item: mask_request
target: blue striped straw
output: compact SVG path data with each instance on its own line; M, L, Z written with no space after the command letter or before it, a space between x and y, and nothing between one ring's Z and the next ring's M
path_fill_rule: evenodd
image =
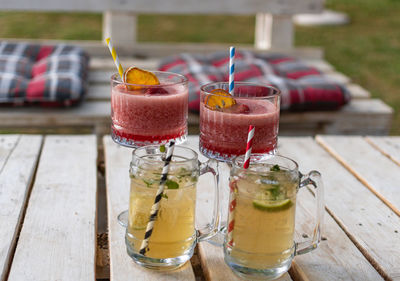
M229 92L232 96L234 92L234 65L235 51L235 47L231 46L230 48L230 52L229 69Z
M141 245L139 253L145 255L148 247L149 239L152 234L153 229L155 221L157 217L158 211L160 207L160 202L162 198L162 194L163 194L169 170L169 165L171 161L175 143L174 141L170 141L166 157L163 168L159 186L153 205L151 209L149 221L147 225L145 235Z

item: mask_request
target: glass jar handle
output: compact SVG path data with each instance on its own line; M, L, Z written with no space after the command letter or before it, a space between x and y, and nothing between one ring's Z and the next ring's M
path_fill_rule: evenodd
M206 173L210 172L213 174L214 182L214 201L213 214L211 222L208 226L202 229L197 229L197 241L199 242L210 239L212 237L218 232L218 228L220 223L220 210L219 203L220 205L219 194L219 180L218 167L218 163L215 159L210 159L203 163L199 162L200 168L200 176Z
M309 252L317 248L321 240L322 227L324 214L325 210L324 199L324 190L322 182L320 173L314 170L305 175L300 174L300 188L307 186L312 186L316 201L317 206L316 211L316 223L312 235L312 239L302 242L295 242L295 255L301 255Z

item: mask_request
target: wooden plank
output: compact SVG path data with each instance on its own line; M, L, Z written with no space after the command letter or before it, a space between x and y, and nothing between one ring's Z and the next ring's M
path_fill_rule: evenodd
M143 69L152 70L156 70L159 63L160 63L161 59L153 58L149 58L143 59L127 57L119 57L120 61L124 68L131 66L135 66ZM90 58L90 62L89 66L91 70L111 70L115 72L116 68L111 56L107 57L95 57L97 56Z
M322 228L322 232L323 239L317 249L309 253L300 256L296 256L293 270L290 271L293 279L297 280L294 272L301 272L306 278L306 280L313 280L317 281L322 280L328 281L345 280L367 280L374 281L383 279L362 254L347 236L345 232L340 227L326 211ZM306 190L300 190L297 196L296 219L296 241L300 241L304 240L303 236L311 237L314 225L315 211L315 200L311 193ZM309 155L310 159L314 157Z
M32 126L69 126L73 125L80 126L92 126L100 122L110 122L111 107L110 102L97 101L99 102L84 102L78 106L67 108L43 108L39 107L19 108L2 108L0 112L1 127Z
M350 93L352 98L359 99L368 99L371 97L369 92L365 89L363 88L359 85L350 83L351 84L347 84L346 86Z
M6 278L11 260L14 253L15 245L25 209L26 202L30 189L40 152L42 140L42 136L26 135L1 135L0 138L0 228L0 280L6 280Z
M124 239L125 233L125 229L118 224L117 217L120 213L128 208L129 198L129 165L131 158L131 151L133 150L117 145L112 141L110 136L104 136L103 141L105 152L106 176L107 198L108 226L109 236L110 260L110 280L128 280L132 279L139 280L194 280L195 278L191 264L187 263L184 267L176 271L168 272L151 271L135 264L127 254Z
M202 53L204 54L219 51L226 51L227 44L217 43L206 43L202 44L196 43L170 43L158 42L154 43L150 42L137 43L134 48L127 46L117 47L118 56L133 56L143 58L150 58L154 59L177 54L184 52L189 52ZM96 41L86 40L82 41L72 40L64 41L66 40L36 39L30 39L26 38L22 39L10 38L0 38L1 40L18 43L19 42L26 42L34 44L67 44L79 46L89 53L92 56L98 56L106 58L111 57L108 49L103 41ZM278 52L289 55L306 59L322 59L324 54L322 48L314 47L298 47L288 50L271 49L267 52ZM259 53L264 53L267 51L256 49L253 45L245 44L235 44L237 49L253 51Z
M223 248L215 246L207 242L203 242L198 244L199 256L205 276L207 280L242 280L235 275L225 263L224 261ZM209 218L210 208L210 202L213 202L213 192L210 188L210 179L206 180L200 179L197 186L198 192L197 205L196 212L196 216L199 216L202 220ZM206 162L206 158L199 153L198 146L199 140L198 136L188 136L188 140L184 145L196 151L199 155L199 159ZM278 280L281 281L292 280L288 274L286 274ZM229 171L224 173L220 174L220 178L225 177L226 180L229 176ZM220 202L220 204L228 206L227 202ZM205 225L206 221L202 221L200 225ZM228 200L226 196L224 200Z
M353 99L350 103L343 107L335 116L335 122L333 122L328 126L325 127L324 134L362 135L387 135L390 131L393 114L393 109L378 99Z
M111 85L109 84L93 84L95 85L90 85L87 95L86 100L91 102L96 101L103 101L110 102L111 98ZM110 106L111 108L111 103Z
M44 143L40 161L30 199L8 280L95 280L96 223L97 179L97 149L95 136L47 136Z
M200 2L193 0L171 0L167 1L161 0L152 0L149 4L148 0L124 1L110 3L109 1L103 0L91 0L85 1L73 0L67 3L61 0L43 0L39 6L32 2L24 0L16 0L12 1L0 0L1 9L10 10L54 11L77 11L102 12L111 8L115 11L129 11L139 13L144 13L161 14L165 13L180 14L184 13L195 14L254 14L258 12L268 12L276 14L311 13L317 13L322 11L324 1L320 0L290 0L286 1L274 0L265 1L261 0L223 0L217 1L207 0Z
M93 84L94 83L106 84L110 85L111 81L111 76L115 73L114 69L110 70L94 70L89 72L89 82Z
M103 12L103 25L102 36L104 41L107 38L111 38L117 45L124 46L134 46L137 41L137 21L138 23L137 15L134 13L126 11L120 11L118 12L114 11L108 10Z
M316 68L322 72L329 72L334 71L334 67L329 63L325 60L321 59L308 59L298 58L301 60L306 64L309 66L315 67Z
M400 165L400 137L393 137L395 136L387 137L378 137L368 136L370 137L366 137L366 141L368 142L387 157L399 165Z
M362 137L355 136L351 137L329 136L317 136L317 141L335 157L340 162L370 190L396 213L400 216L400 195L399 191L400 185L400 170L398 165L386 157L372 146Z
M351 82L350 78L345 75L341 73L336 71L332 71L332 72L325 73L324 76L338 83L344 84L345 85Z
M277 49L289 49L293 48L294 33L294 29L291 14L279 15L273 15L269 13L265 13L257 12L256 16L255 37L255 48L260 49L267 50L272 48Z
M321 171L325 187L325 199L327 210L365 257L384 278L398 278L400 271L400 253L395 245L400 245L400 218L389 208L352 175L326 151L310 138L280 138L278 149L279 153L293 159L299 163L300 169L303 173L315 169ZM346 271L352 274L363 272L360 268L368 269L363 259L352 260L355 253L347 255L336 256L337 262L342 262L343 259L350 259L346 267ZM329 268L319 264L312 264L314 269L329 272ZM335 238L328 240L328 243L338 243ZM331 246L336 250L332 254L338 253L339 247ZM300 267L305 271L313 269ZM339 267L331 266L332 270ZM357 158L363 158L360 153ZM329 267L329 263L324 265Z

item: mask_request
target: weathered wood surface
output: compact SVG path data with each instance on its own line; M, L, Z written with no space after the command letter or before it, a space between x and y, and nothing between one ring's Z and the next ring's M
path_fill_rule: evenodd
M130 46L116 47L119 56L128 56L147 59L160 58L170 55L186 52L202 53L204 54L217 51L226 51L228 47L228 44L216 43L209 43L205 44L193 43L187 43L139 42L134 47ZM110 57L109 51L104 42L100 41L93 41L87 40L83 41L77 40L70 40L34 39L30 39L26 38L22 39L6 38L0 38L0 40L17 43L20 42L25 42L39 44L69 44L81 47L94 57ZM272 49L267 51L283 53L306 59L322 59L323 55L323 51L321 48L311 47L300 47L288 50ZM242 50L248 50L260 53L265 53L265 50L259 50L248 44L235 44L236 48Z
M93 102L84 102L77 107L65 108L41 108L37 107L19 108L1 108L0 113L1 127L5 128L7 127L28 126L35 127L58 126L94 126L98 123L109 122L111 110L110 102L100 101L95 101Z
M321 172L325 191L325 203L329 213L325 213L325 221L323 227L323 236L328 240L323 240L320 245L320 248L310 254L306 254L295 258L296 263L310 280L337 280L338 276L343 280L377 280L381 279L376 271L348 237L346 233L341 229L334 220L337 216L347 224L349 219L354 228L358 222L358 218L372 213L375 210L364 205L365 201L361 200L353 203L352 201L354 197L347 197L354 194L348 194L350 187L357 190L355 185L362 189L362 185L348 172L342 167L320 147L315 142L312 138L280 138L278 150L280 154L289 157L297 162L302 173L306 173L314 169ZM300 221L307 221L307 225L300 225L300 227L307 227L306 233L311 233L311 223L310 218L315 215L307 210L312 210L313 200L305 190L299 190L299 206L302 212L297 212L300 217L296 217L297 222L296 227ZM372 220L369 224L365 224L365 230L376 222ZM360 193L359 198L368 197ZM362 213L360 209L368 209ZM392 213L386 208L387 214ZM376 199L371 194L370 194L371 199ZM333 218L328 214L334 214ZM354 209L358 210L350 212Z
M367 141L387 157L399 165L400 165L400 137L376 137L370 136L366 138L366 142Z
M42 136L12 135L0 135L0 280L95 280L97 160L96 140L94 136L46 136L42 145ZM400 280L400 270L400 216L397 212L396 190L399 180L400 137L375 137L317 136L316 140L310 137L279 137L278 152L297 161L303 173L315 169L321 172L325 188L326 211L323 232L324 239L316 251L296 257L289 274L285 274L280 280ZM204 278L208 280L239 280L224 263L222 249L205 242L199 244L198 257L202 265L201 272L195 274L190 263L179 271L163 273L146 270L134 264L127 254L124 239L124 228L119 225L116 216L128 207L129 183L128 169L132 150L114 144L109 136L104 137L110 255L110 280L192 280ZM299 190L296 217L296 239L302 239L303 234L311 234L313 219L313 196L306 190ZM210 178L199 181L197 214L202 225L211 213L208 207L212 200ZM198 136L189 136L185 145L198 151ZM228 177L226 171L220 177ZM207 159L199 155L202 162Z
M343 280L381 280L382 278L374 268L357 248L331 216L326 212L325 217L324 230L323 235L326 240L322 241L319 249L305 255L296 257L294 267L291 271L292 277L296 280L300 278L307 280L338 280L338 276ZM228 279L236 280L234 276L227 275L226 271L227 267L224 263L222 249L208 243L200 243L199 248L199 253L205 275L210 277L210 280L223 280L222 276L227 276ZM301 190L298 195L298 206L296 216L296 227L297 237L301 237L304 233L311 237L315 214L311 212L314 208L314 200L310 193L306 190ZM280 139L279 151L284 155L291 157L293 154L291 151L298 149L296 156L301 157L309 157L311 163L324 162L327 152L310 157L309 151L301 149L303 143L297 144L297 139L294 139L285 137ZM187 145L198 152L198 137L190 136L189 135ZM301 140L306 140L315 145L318 146L312 138L298 138ZM199 181L198 190L206 188L205 186L200 186L208 183ZM347 172L343 169L343 176L353 178L351 174ZM219 176L226 177L230 175L226 173ZM200 207L199 210L204 212L205 208ZM198 204L205 204L204 201L199 201ZM302 276L298 276L298 272L302 272ZM290 278L287 274L284 278ZM288 147L290 151L284 149ZM318 162L316 158L321 158Z
M290 157L299 163L300 170L304 172L316 169L321 172L325 186L325 199L327 210L361 252L380 274L387 279L400 277L400 251L395 245L400 245L400 217L398 216L370 191L355 177L329 153L311 138L280 138L278 150L280 154ZM366 272L358 270L359 263L349 263L347 267L352 274ZM371 170L375 169L380 161L385 156L379 155L376 159L367 163ZM327 240L334 248L341 247L336 238ZM336 137L335 142L339 142L349 139L349 137ZM365 159L363 154L357 154L357 159ZM325 140L329 135L317 138ZM338 261L344 259L345 257L338 257ZM304 256L305 261L308 256ZM397 166L397 175L399 170Z
M95 136L46 136L35 180L30 197L23 225L19 238L8 280L95 280L96 219L97 187L96 181L97 177L97 150Z
M194 274L191 264L187 263L184 267L179 270L168 273L148 270L135 264L126 252L125 239L125 229L117 222L117 217L120 213L128 208L129 200L130 183L129 172L129 165L131 158L132 149L119 146L112 141L110 136L104 136L103 141L105 152L106 176L107 198L108 223L110 260L110 280L131 280L132 278L136 280L195 280Z
M14 1L0 0L1 9L10 10L54 11L75 11L102 12L107 10L132 12L139 13L152 13L163 14L163 13L176 14L254 14L258 12L266 12L276 14L318 13L322 11L324 1L320 0L290 0L286 1L274 0L265 1L261 0L219 0L221 1L206 0L199 2L195 0L171 0L167 1L159 0L114 1L104 0L91 0L87 1L73 0L67 2L60 0L43 0L38 6L37 3L25 0L14 0Z
M376 149L362 137L353 136L347 138L332 136L317 136L317 141L322 145L355 175L358 179L395 212L400 216L400 179L399 166Z
M137 14L187 14L191 15L202 14L257 15L254 46L259 49L275 48L288 50L293 49L294 31L292 15L303 13L322 13L324 0L289 0L285 1L275 0L264 1L260 0L223 0L217 1L207 0L199 2L195 0L151 0L150 4L148 0L125 1L93 0L87 1L71 0L67 3L60 0L42 0L41 6L26 0L18 0L12 1L0 0L0 4L3 9L10 10L57 11L74 11L103 12L103 39L110 37L115 39L114 46L129 48L136 45L137 21Z
M27 199L39 156L42 140L42 136L14 135L1 135L0 138L0 229L0 280L5 280L14 251L17 238L25 209Z

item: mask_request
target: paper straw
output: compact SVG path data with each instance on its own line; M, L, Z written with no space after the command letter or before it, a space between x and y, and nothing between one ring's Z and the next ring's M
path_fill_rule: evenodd
M253 125L250 125L249 127L247 143L246 150L246 152L245 157L244 162L245 160L243 168L246 169L249 167L250 159L252 148L252 141L254 136L255 128Z
M106 38L105 40L109 49L115 64L118 70L118 72L120 76L122 81L123 81L123 71L124 73L122 66L120 62L117 54L114 47L113 48L112 43L110 38Z
M160 202L162 198L162 195L164 191L165 183L166 182L169 170L169 166L172 156L174 148L175 143L174 141L170 141L166 157L163 168L159 186L156 195L150 214L149 221L147 225L145 235L141 245L139 253L143 255L146 253L150 237L152 233L155 221L157 217L158 211L160 207Z
M235 51L235 47L231 46L230 49L229 54L230 52L229 67L229 92L232 96L234 92L234 67Z
M234 213L237 202L236 201L237 186L232 183L230 184L230 188L231 194L230 192L229 213L229 217L227 233L228 237L227 242L228 240L228 245L233 246L233 232L232 234L234 227ZM249 127L246 151L243 168L247 170L249 166L252 147L252 141L254 136L255 128L252 124Z
M227 230L227 234L228 240L227 238L228 244L229 246L233 246L233 239L232 234L234 227L234 213L236 205L236 197L237 187L235 182L231 182L229 185L230 189L230 193L229 212L229 218Z

